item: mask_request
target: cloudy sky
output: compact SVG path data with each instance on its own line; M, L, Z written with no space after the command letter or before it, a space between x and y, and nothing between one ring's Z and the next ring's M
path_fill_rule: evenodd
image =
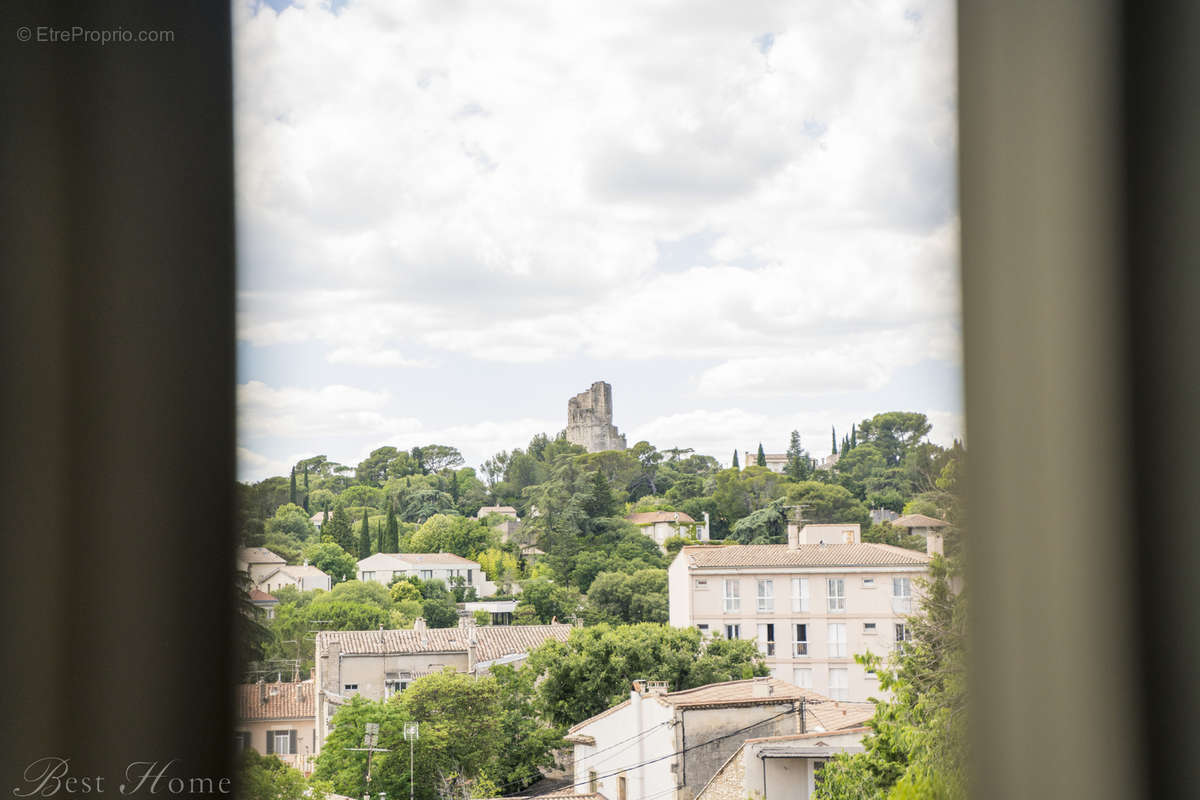
M235 2L239 263L239 475L245 480L285 473L298 458L320 453L353 465L375 447L441 443L459 446L470 464L565 427L567 398L601 379L613 384L615 423L634 441L693 448L728 463L734 448L782 451L793 428L819 457L829 453L830 431L886 409L924 411L935 424L931 439L946 443L962 433L953 17L952 2L767 2L371 0L296 5Z

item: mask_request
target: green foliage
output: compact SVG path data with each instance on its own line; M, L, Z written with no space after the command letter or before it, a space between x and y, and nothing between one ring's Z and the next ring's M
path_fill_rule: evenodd
M405 601L422 600L421 592L416 583L404 578L400 578L393 581L390 587L390 597L393 603L397 603Z
M668 600L667 571L662 569L645 569L629 574L614 572L603 572L597 575L589 588L587 596L588 605L586 618L593 622L601 621L619 624L647 622L664 623L668 621Z
M329 542L314 542L305 546L302 553L303 557L311 565L317 567L331 576L331 582L335 584L353 578L357 571L357 562L352 556L336 544Z
M581 596L579 591L573 587L559 585L548 579L542 578L534 578L523 582L517 613L525 612L526 616L532 615L533 624L548 624L556 618L560 622L566 622L575 618L581 607Z
M539 704L543 714L553 724L569 726L600 712L625 698L631 681L638 678L667 681L672 690L691 688L715 682L741 679L747 670L753 675L768 674L762 658L753 642L745 640L727 641L716 639L704 645L699 630L674 628L666 625L647 623L615 627L602 623L597 625L573 630L566 643L555 640L548 641L532 653L524 669L531 669L540 680L538 684Z
M386 522L384 530L384 540L381 546L381 552L390 553L395 553L399 552L399 530L398 521L396 516L394 503L389 501L388 504Z
M300 506L290 503L281 505L275 509L274 515L266 521L264 531L268 535L273 534L284 534L300 541L304 541L313 537L315 533L315 528L312 524L307 513Z
M762 467L766 467L766 461L764 449L761 441L758 446L756 461L756 465Z
M807 479L812 471L812 463L809 455L801 445L800 433L794 429L790 436L789 446L786 452L787 460L785 467L785 474L793 480L799 481Z
M286 765L277 757L272 755L264 756L251 749L246 749L239 754L237 763L234 794L240 800L302 800L306 786L305 779L299 771Z
M328 521L324 522L321 529L322 540L336 544L349 554L357 551L357 544L351 528L351 521L344 504L339 501L335 504L332 512L329 517Z
M454 515L436 514L428 519L411 537L409 544L412 552L446 552L473 559L480 552L487 549L498 538L496 533L477 520Z
M736 469L740 469L737 450L735 449L733 453L731 464L731 468Z
M472 617L476 626L486 626L491 624L491 612L484 609L478 609L473 612Z
M732 525L727 539L744 544L777 544L786 543L787 520L782 501L776 500L764 507L740 519Z
M364 508L362 514L362 518L359 537L358 548L358 555L360 559L366 558L372 554L371 541L368 520L368 511Z
M816 523L858 523L864 527L870 524L870 515L865 505L842 486L814 481L804 481L787 486L785 496L787 505L807 505L804 511L805 520Z

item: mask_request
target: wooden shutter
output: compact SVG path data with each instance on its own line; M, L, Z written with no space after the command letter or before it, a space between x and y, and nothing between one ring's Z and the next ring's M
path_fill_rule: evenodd
M267 737L267 743L266 754L274 754L274 731L268 730L266 735Z
M295 754L298 752L297 747L297 731L294 729L289 731L289 754Z

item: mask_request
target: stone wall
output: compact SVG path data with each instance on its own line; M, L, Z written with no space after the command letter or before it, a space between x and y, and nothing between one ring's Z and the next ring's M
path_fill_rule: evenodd
M589 389L571 398L568 402L568 419L566 431L567 441L583 446L590 452L626 449L626 439L612 423L612 393L611 386L605 382L595 382Z

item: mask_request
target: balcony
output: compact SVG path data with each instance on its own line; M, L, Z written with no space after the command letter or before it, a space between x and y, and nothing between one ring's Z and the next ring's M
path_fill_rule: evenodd
M307 777L311 775L315 767L315 755L311 754L280 754L276 753L275 755L288 766L297 769Z
M892 609L894 613L902 615L908 615L912 613L912 597L894 596L891 598Z

